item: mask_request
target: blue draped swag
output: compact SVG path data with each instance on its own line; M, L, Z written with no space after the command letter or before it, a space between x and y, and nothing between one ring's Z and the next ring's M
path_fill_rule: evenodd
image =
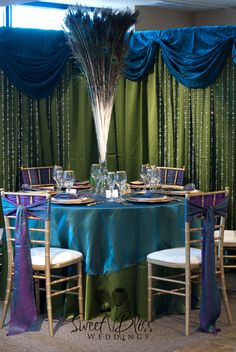
M171 74L182 84L191 88L205 88L216 80L226 62L228 56L232 54L233 59L236 64L236 26L206 26L202 27L191 27L135 32L132 37L123 75L130 80L138 80L149 74L157 58L157 50L161 48L163 59ZM21 91L26 95L33 98L42 98L51 94L57 85L64 71L66 63L71 54L65 35L63 31L11 28L1 27L0 32L0 67L6 74L9 80Z
M46 30L0 27L0 68L4 71L8 78L18 90L22 91L27 96L34 98L43 98L51 95L58 84L64 72L68 59L71 54L63 31Z
M194 27L178 28L166 30L161 30L136 32L131 40L130 47L130 52L127 61L127 66L125 72L125 76L131 80L137 80L147 74L154 64L156 59L157 47L161 48L163 60L171 73L177 81L190 88L203 88L213 83L219 75L226 62L227 56L231 53L236 64L236 26L206 26L204 27Z

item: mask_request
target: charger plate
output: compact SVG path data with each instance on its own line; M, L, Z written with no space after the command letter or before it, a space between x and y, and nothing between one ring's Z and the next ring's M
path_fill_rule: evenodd
M94 202L94 199L86 197L84 197L82 198L68 199L52 198L51 202L55 204L70 205L81 205L88 204Z
M29 189L27 190L25 189L22 191L27 192L35 192L33 191L38 192L47 193L53 195L57 194L58 193L54 190L54 186L29 186Z
M166 195L177 196L185 196L187 194L191 193L200 192L197 190L181 190L183 191L179 190L165 190Z
M145 197L145 195L136 197L134 196L126 197L126 200L131 202L140 203L163 203L170 202L172 200L171 198L167 196L153 197Z
M90 185L89 181L82 181L80 182L75 182L73 186L70 188L77 189L91 189L91 185Z
M133 189L137 189L150 188L150 185L146 185L146 187L142 181L138 181L138 180L136 181L131 181L129 184L130 188Z
M129 184L131 189L145 189L143 188L149 189L150 187L150 185L148 184L145 186L143 182L138 180L136 181L131 181ZM159 187L160 189L167 190L174 190L183 191L183 186L176 185L160 184Z

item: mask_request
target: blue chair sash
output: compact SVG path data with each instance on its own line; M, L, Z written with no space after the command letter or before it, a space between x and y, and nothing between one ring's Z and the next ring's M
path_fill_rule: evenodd
M35 302L33 282L33 277L30 247L30 242L28 226L28 216L33 216L45 220L49 218L49 202L44 200L40 200L35 203L27 205L18 205L5 197L2 197L3 211L4 215L16 215L15 246L14 267L13 290L10 312L10 323L8 333L8 335L15 335L26 331L37 318L36 306Z
M216 215L225 216L227 212L227 205L228 199L224 198L221 203L214 206L209 206L203 207L194 203L194 202L186 199L186 221L190 222L199 215L204 215L205 218L202 230L202 289L200 311L199 317L200 321L199 331L206 332L217 333L216 322L221 313L220 294L215 273L215 264L214 241L214 233L215 217Z

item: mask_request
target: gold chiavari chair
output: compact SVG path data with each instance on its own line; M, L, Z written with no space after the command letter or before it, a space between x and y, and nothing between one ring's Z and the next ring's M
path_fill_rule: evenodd
M199 235L202 231L207 218L207 212L210 207L216 209L214 213L213 215L215 222L212 226L212 234L206 233L204 238L209 240L208 236L212 236L211 240L213 245L213 253L211 252L214 264L214 266L211 262L214 279L216 274L220 277L222 294L224 303L226 310L228 322L231 323L232 319L227 296L225 281L223 259L223 244L225 221L227 206L228 194L228 190L224 191L212 192L205 193L201 192L185 195L185 246L178 248L173 248L161 250L151 253L147 256L148 272L148 319L151 320L152 316L153 295L159 296L165 294L175 295L184 297L185 301L185 334L189 336L190 329L191 293L191 287L193 282L201 278L202 270L202 263L207 261L205 259L210 257L209 253L203 252L205 256L203 261L202 252L203 237L199 239ZM171 268L171 275L167 276L155 275L154 270L155 267ZM190 218L190 204L194 204L199 212ZM223 215L219 215L217 208L223 205L225 206ZM172 269L182 269L182 273L173 274ZM214 237L214 230L218 230L219 235Z
M40 288L39 281L45 281L46 290L46 294L47 312L50 336L53 336L52 303L53 298L63 294L74 294L78 296L79 312L83 318L84 310L82 276L82 263L83 255L78 251L62 248L50 247L50 207L51 195L41 192L30 192L26 193L20 192L1 192L7 242L8 258L8 273L6 294L3 306L3 316L0 322L0 327L3 327L6 316L11 294L12 286L14 278L14 260L15 252L14 248L16 225L15 226L17 208L22 205L28 209L28 214L29 233L31 245L30 249L33 273L33 279L35 280L36 294L36 302L39 311L39 292ZM55 275L55 269L61 269L68 268L73 265L76 266L76 273L72 275ZM10 212L8 215L9 206L15 208L15 213ZM42 210L42 204L46 204L46 210ZM37 207L40 203L38 214ZM62 287L62 285L66 285L66 288Z

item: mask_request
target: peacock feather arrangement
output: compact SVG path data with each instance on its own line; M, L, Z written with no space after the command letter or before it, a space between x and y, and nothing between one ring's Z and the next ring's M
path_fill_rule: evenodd
M106 162L107 145L108 135L113 105L115 99L116 89L119 77L124 67L124 62L128 47L129 41L132 35L132 31L127 32L136 22L138 14L128 9L124 10L115 10L108 8L90 8L77 5L69 8L65 18L65 31L72 54L87 82L89 95L93 114L98 144L99 158L101 163Z

